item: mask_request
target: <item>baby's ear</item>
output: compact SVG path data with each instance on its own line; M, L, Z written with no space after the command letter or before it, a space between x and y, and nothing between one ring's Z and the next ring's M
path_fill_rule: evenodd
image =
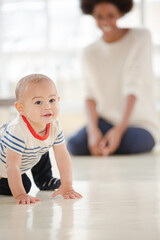
M60 97L58 95L58 103L60 101Z
M21 114L23 114L23 108L20 102L15 102L15 107L17 111Z

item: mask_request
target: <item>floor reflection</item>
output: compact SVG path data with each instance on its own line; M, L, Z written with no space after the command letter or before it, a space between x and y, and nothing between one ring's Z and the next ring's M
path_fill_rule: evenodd
M138 155L130 157L120 156L122 157L96 158L74 158L73 162L74 174L74 188L84 196L79 200L65 200L60 198L54 199L51 196L53 191L39 191L34 185L30 194L38 197L42 200L34 205L15 205L15 200L11 197L0 196L0 239L5 240L15 239L18 240L25 240L37 238L40 240L98 240L160 240L160 234L160 164L159 157L152 154Z

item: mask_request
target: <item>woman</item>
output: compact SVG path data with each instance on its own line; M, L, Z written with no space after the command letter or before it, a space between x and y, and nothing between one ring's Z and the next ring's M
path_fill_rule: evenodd
M74 155L93 155L97 156L101 155L118 154L128 154L139 153L149 151L153 148L158 138L158 123L154 104L153 87L153 77L151 57L151 39L149 31L145 29L135 29L121 28L117 26L117 21L132 9L133 4L133 0L81 0L81 8L83 13L92 15L95 19L99 28L102 32L102 37L93 43L84 50L83 61L87 93L86 94L86 109L88 122L86 126L68 140L68 150Z

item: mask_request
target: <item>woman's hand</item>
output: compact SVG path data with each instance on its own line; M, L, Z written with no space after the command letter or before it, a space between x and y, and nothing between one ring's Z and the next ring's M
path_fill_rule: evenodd
M52 194L52 197L54 197L58 195L62 195L65 199L78 199L82 198L82 195L74 191L75 190L71 187L69 187L61 185L57 191Z
M123 128L121 126L118 126L114 127L107 132L104 136L99 145L100 150L103 156L106 156L111 154L115 152L119 146L124 132Z
M95 156L99 156L102 155L101 151L99 147L99 143L100 143L103 137L103 136L99 128L98 127L94 127L96 128L90 129L87 131L88 135L88 145L91 155Z

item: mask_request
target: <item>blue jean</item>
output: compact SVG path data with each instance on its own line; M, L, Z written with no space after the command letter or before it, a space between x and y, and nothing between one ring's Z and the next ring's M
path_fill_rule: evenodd
M31 170L33 177L34 181L37 186L38 187L44 183L46 181L52 178L52 173L50 160L49 156L49 152L48 152L43 155L42 156L40 160ZM8 183L8 179L6 178L1 178L0 181L0 196L1 194L6 195L12 195L12 194L9 187ZM24 188L27 193L30 191L31 186L31 182L29 178L26 174L22 174L22 180Z
M149 151L154 147L155 143L155 142L151 134L146 130L142 128L132 127L128 127L122 138L120 145L114 154L130 154L141 153ZM67 147L69 151L72 155L82 156L83 155L90 155L90 152L88 146L86 127L81 128L76 134L70 137L67 142ZM103 135L109 131L113 126L113 125L105 121L104 119L100 118L99 121L98 125Z

